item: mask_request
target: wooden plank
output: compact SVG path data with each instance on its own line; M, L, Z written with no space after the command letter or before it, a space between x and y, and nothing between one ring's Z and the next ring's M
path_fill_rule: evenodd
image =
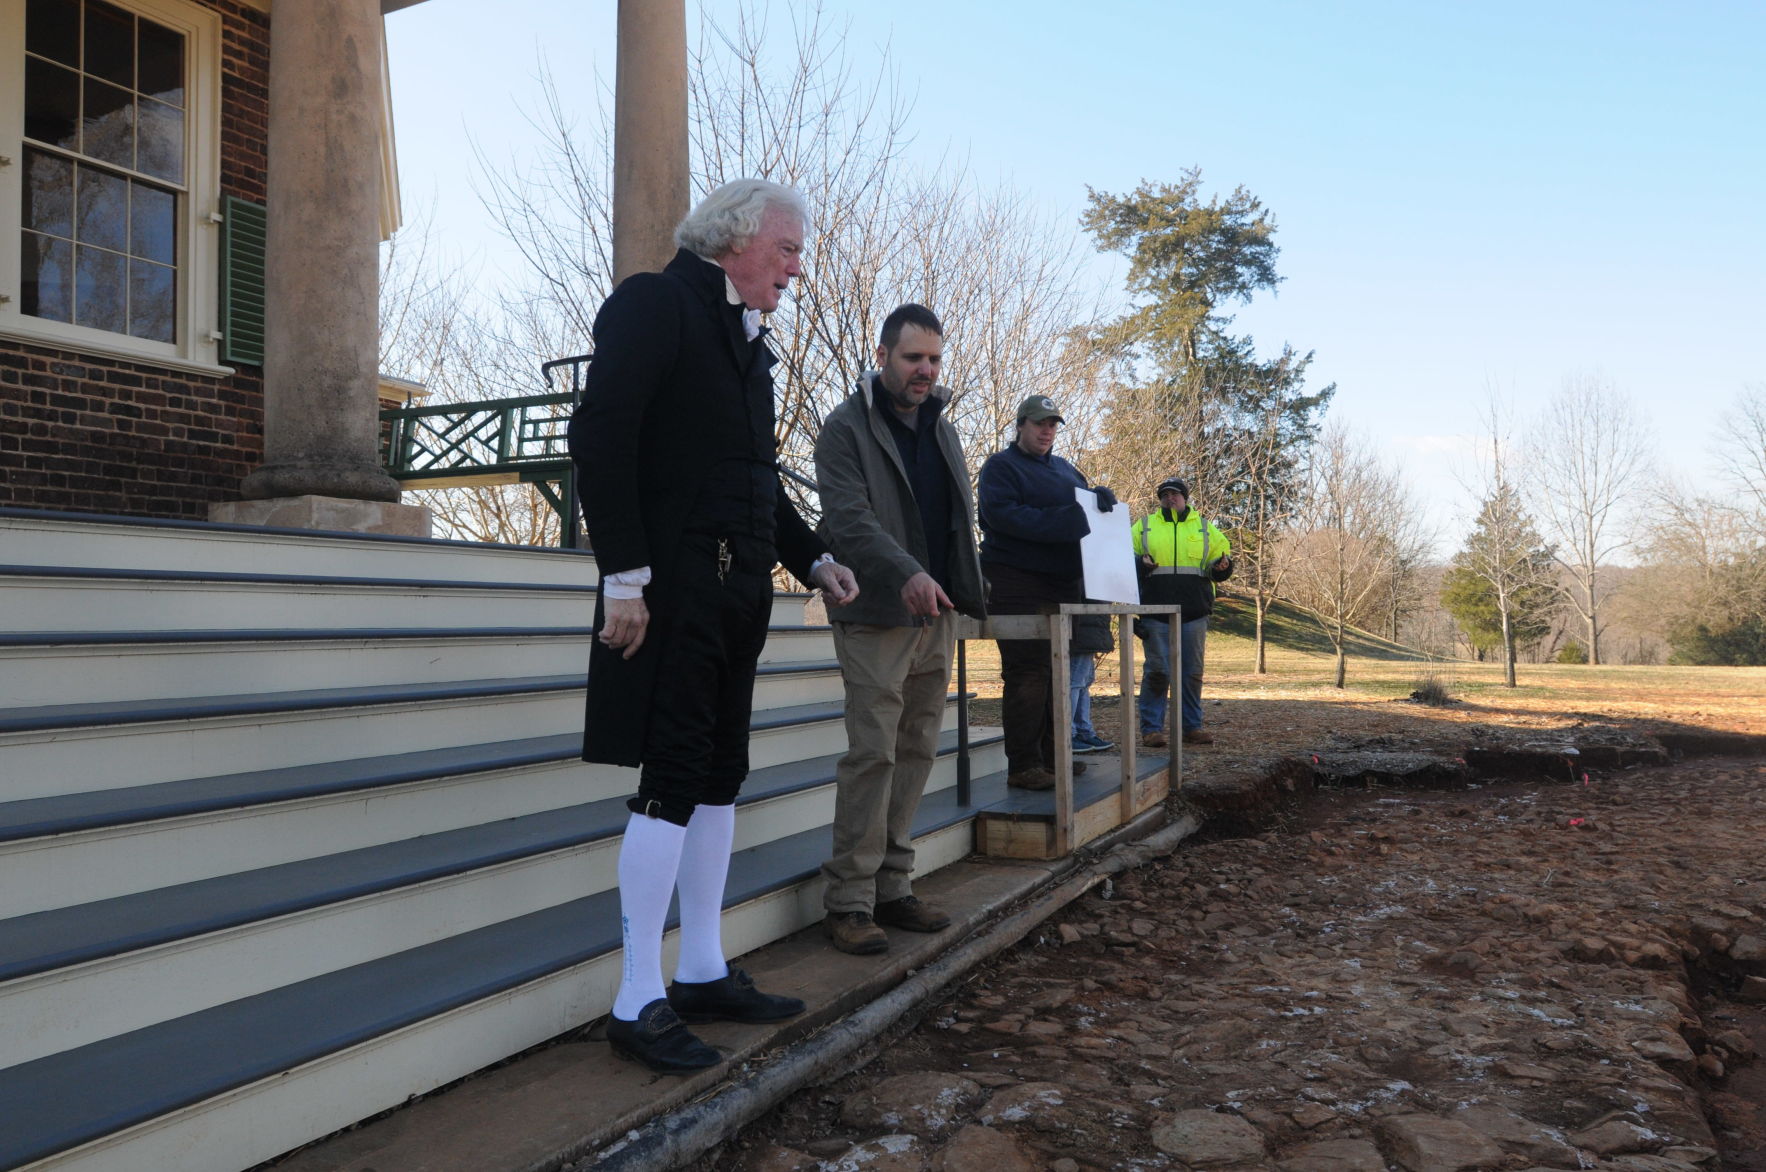
M983 814L979 819L978 837L983 855L987 857L1032 860L1046 860L1059 857L1054 851L1052 823L1044 819L1028 820Z
M1070 694L1071 675L1069 645L1072 619L1065 613L1058 612L1047 617L1047 627L1051 650L1051 695L1052 741L1056 783L1055 792L1054 846L1058 857L1066 855L1072 848L1074 810L1073 803L1072 734Z

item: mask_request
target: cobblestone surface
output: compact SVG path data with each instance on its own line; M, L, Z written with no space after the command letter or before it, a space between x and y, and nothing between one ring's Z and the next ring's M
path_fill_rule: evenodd
M1087 896L878 1046L873 1062L834 1083L798 1094L697 1165L703 1169L961 1169L1270 1168L1293 1172L1555 1168L1766 1169L1766 1092L1753 1058L1766 1041L1766 764L1741 758L1589 771L1587 783L1505 782L1458 790L1366 787L1287 793L1274 829L1196 842Z

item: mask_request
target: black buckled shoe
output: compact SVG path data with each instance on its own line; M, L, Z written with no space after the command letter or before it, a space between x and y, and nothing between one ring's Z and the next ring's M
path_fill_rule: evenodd
M779 1021L804 1012L805 1004L799 999L763 993L756 988L752 979L744 970L731 966L725 977L709 982L692 983L676 981L666 990L669 1003L687 1022L726 1021L757 1023Z
M720 1054L689 1031L666 999L656 999L644 1006L635 1022L628 1022L610 1016L606 1030L607 1039L616 1054L642 1064L659 1073L691 1073L717 1065L724 1060Z

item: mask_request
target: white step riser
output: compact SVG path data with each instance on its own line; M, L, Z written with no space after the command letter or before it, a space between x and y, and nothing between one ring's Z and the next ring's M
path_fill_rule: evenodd
M0 564L113 569L118 567L183 572L325 575L591 585L597 580L593 556L572 555L539 548L481 549L442 542L413 544L295 533L259 534L196 529L157 529L149 526L88 524L0 517Z
M617 885L618 840L612 839L524 859L482 870L65 969L0 985L0 1054L17 1063L75 1047L608 890ZM835 797L831 786L780 797L743 808L738 815L735 850L828 825Z
M177 1169L181 1172L231 1172L269 1158L456 1079L607 1013L618 987L621 957L616 951L579 966L230 1093L190 1109L30 1165L24 1172L139 1172L143 1169ZM794 888L777 891L725 913L723 930L726 950L735 956L808 926L821 918L821 882L818 877ZM926 874L972 850L972 824L962 823L916 842L917 874ZM663 972L671 973L675 948L672 933L665 949Z
M438 683L519 676L561 675L586 670L593 638L591 634L560 634L512 639L495 637L156 644L114 644L0 649L0 708L196 697L327 688L346 683L351 686ZM761 662L771 666L833 660L831 635L780 635L770 638Z
M474 588L405 591L367 586L290 586L254 583L165 582L134 579L111 580L34 578L0 581L6 596L5 629L17 632L135 632L177 630L470 628L491 625L519 627L585 627L593 625L594 595L567 591L485 590Z
M406 784L363 793L345 794L0 844L0 918L28 914L386 843L634 793L638 782L636 770L570 762ZM979 776L1004 768L1003 749L997 743L972 753L974 775ZM932 792L955 785L955 758L937 761L926 790Z
M518 676L564 675L585 670L593 635L571 634L520 639L418 639L152 645L108 645L0 650L0 708L158 699L167 700L352 686L444 683Z
M181 583L129 579L105 580L34 578L0 579L5 598L4 630L22 633L55 632L101 633L176 630L473 628L490 624L515 627L585 627L593 624L594 595L567 591L447 589L417 591L365 586ZM776 625L802 625L805 596L775 597L771 621Z
M775 631L769 637L760 657L760 664L772 664L814 662L831 662L837 660L831 631L809 629Z
M296 713L148 723L0 735L0 762L4 762L6 799L20 799L97 790L573 732L581 729L585 699L580 688L562 691ZM837 672L758 678L755 695L756 710L835 700L842 694ZM752 768L794 758L773 755L792 746L761 743L775 738L756 736L750 746ZM804 757L838 750L818 747Z

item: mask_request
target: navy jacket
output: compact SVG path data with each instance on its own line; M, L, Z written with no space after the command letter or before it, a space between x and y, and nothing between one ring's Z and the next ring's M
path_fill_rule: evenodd
M1084 476L1060 456L1032 457L1014 443L987 459L979 475L978 508L983 540L980 553L982 564L999 564L1067 579L1079 578L1083 571L1078 543L1091 529L1086 512L1074 498L1074 487L1089 487Z

